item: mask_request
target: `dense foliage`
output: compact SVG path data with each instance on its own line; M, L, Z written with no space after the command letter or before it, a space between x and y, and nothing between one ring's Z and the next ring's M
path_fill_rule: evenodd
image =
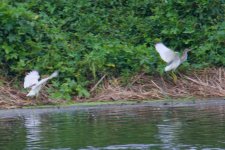
M194 69L209 66L220 66L225 65L225 53L224 49L225 43L225 0L198 0L194 1L182 0L177 1L173 0L144 0L140 1L134 0L29 0L13 0L9 1L3 0L0 4L0 58L1 74L7 75L18 76L21 81L26 72L35 69L39 70L42 74L48 74L56 70L60 70L60 77L52 82L56 90L52 96L61 97L69 99L71 95L76 94L82 96L88 96L87 86L95 82L105 74L113 76L125 76L142 71L151 74L160 72L165 65L160 59L154 48L154 43L158 41L162 41L168 46L181 52L185 48L192 48L189 59L190 64L183 65L184 69L191 65Z

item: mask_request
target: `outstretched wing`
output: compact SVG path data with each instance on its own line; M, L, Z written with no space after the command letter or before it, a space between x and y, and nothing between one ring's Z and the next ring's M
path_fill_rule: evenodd
M162 43L158 43L155 45L156 51L160 54L161 60L162 58L165 62L170 63L177 57L177 54L175 52L168 48Z
M28 88L38 83L39 81L38 80L40 77L39 73L36 71L32 71L26 75L24 81L24 88Z
M58 76L58 71L55 71L55 72L50 75L50 76L40 80L38 84L36 85L40 86L38 85L43 85L49 80L53 78Z
M51 79L58 76L59 72L57 71L53 72L50 76L50 80Z

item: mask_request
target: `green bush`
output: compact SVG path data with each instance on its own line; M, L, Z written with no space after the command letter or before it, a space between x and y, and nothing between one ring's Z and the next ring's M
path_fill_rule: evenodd
M143 71L150 74L157 74L165 65L159 57L154 48L154 44L158 41L162 41L170 47L182 52L184 48L192 48L189 59L189 64L183 67L201 68L208 66L221 66L225 65L225 53L224 49L225 43L225 24L224 20L225 2L222 0L212 1L200 0L194 1L182 0L178 1L170 0L146 0L142 1L130 0L125 1L119 0L100 0L96 1L84 0L80 1L72 0L50 0L46 1L42 0L14 0L10 1L1 1L0 6L0 60L1 72L6 76L13 76L17 75L21 80L24 76L25 72L35 69L45 74L49 74L55 70L60 70L60 75L58 80L51 80L55 89L52 95L53 97L70 99L72 95L89 96L88 89L89 85L97 82L103 75L114 76L119 76L136 73Z

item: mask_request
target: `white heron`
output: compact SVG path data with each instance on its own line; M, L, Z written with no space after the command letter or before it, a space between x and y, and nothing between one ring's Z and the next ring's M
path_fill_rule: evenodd
M174 51L168 48L162 43L157 43L155 46L156 50L160 55L161 59L165 61L167 63L167 67L166 65L165 70L166 72L171 70L175 71L176 68L185 61L186 61L188 56L188 51L189 53L190 49L185 49L181 57L179 56L178 52L174 52Z
M32 71L25 76L24 83L24 88L29 88L31 89L29 93L25 96L38 96L39 93L41 89L47 82L49 80L53 78L58 76L58 71L56 71L50 75L50 76L40 80L39 82L39 80L40 76L38 72L39 71L34 71L36 70Z
M189 53L190 49L185 49L181 57L180 57L178 52L174 52L174 51L168 48L162 43L159 43L155 44L156 51L158 52L162 60L164 60L167 64L167 66L165 68L166 73L167 71L175 71L177 67L183 63L183 62L187 60L188 55L188 51ZM172 72L172 75L175 82L176 82L177 78L175 74Z

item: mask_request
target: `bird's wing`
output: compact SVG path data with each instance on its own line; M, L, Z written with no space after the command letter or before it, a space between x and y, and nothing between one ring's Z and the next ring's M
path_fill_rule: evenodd
M42 85L38 84L40 83L39 81L36 85L32 86L30 91L29 92L26 96L31 96L29 97L38 96L40 89L41 91Z
M175 52L168 48L162 43L158 43L155 45L156 51L160 54L161 60L162 58L165 62L169 63L173 61L177 56L177 54Z
M49 80L53 78L58 76L58 71L55 71L55 72L50 75L50 76L40 80L38 84L36 85L40 85L44 84Z
M168 64L165 68L165 70L166 72L171 70L175 70L181 63L180 58L179 60L179 56L178 59L175 60L170 63L168 63Z
M59 72L57 71L53 72L50 76L50 80L51 79L58 76Z
M24 88L28 88L31 87L39 82L38 80L40 77L39 73L36 71L32 71L26 75L24 81Z

